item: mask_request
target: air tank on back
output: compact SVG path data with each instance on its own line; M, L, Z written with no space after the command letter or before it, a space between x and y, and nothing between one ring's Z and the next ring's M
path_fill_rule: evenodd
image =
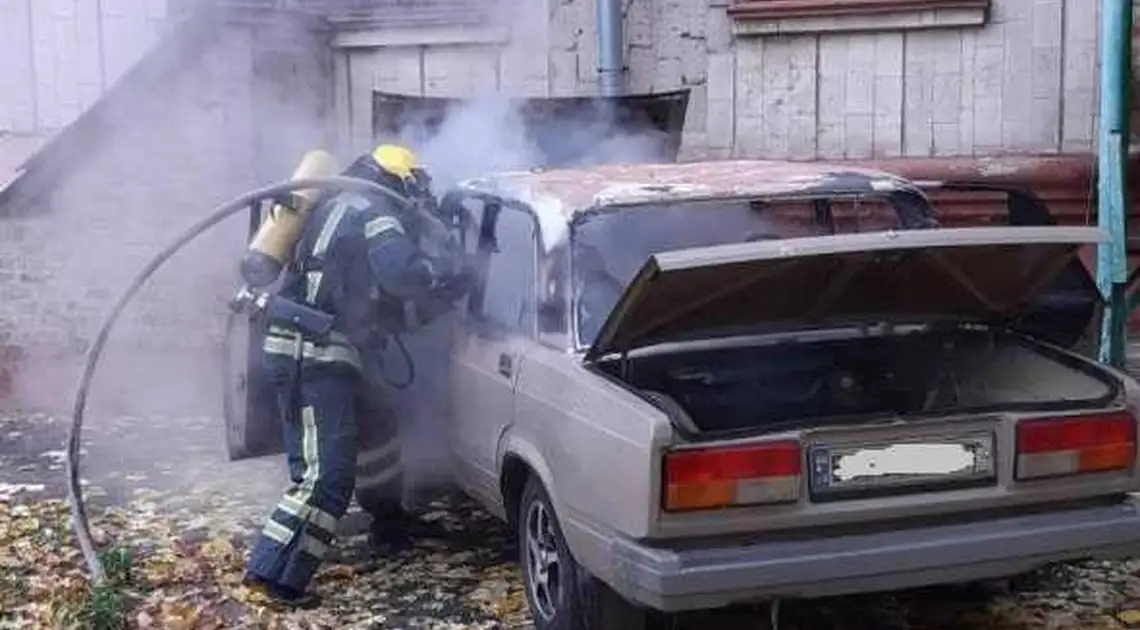
M262 288L270 285L277 279L291 256L310 212L319 198L320 192L311 188L294 193L295 208L288 208L275 203L251 241L248 249L240 264L240 275L250 288ZM339 168L336 159L328 152L321 150L307 152L292 175L291 180L326 177L337 175Z

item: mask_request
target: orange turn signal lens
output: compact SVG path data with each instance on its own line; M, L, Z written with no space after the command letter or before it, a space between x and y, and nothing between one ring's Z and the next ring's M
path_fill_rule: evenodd
M1086 472L1104 471L1131 468L1135 457L1135 447L1133 443L1115 443L1086 448L1080 451L1079 460L1079 471Z
M731 506L735 502L736 492L736 482L730 481L688 484L678 484L667 486L666 510L673 511L722 508Z

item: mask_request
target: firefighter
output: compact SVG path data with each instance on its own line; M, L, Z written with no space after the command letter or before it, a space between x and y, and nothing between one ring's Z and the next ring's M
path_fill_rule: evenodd
M379 465L381 477L389 475L388 460L374 459L389 450L398 451L398 442L387 439L395 423L365 432L357 422L364 369L375 349L391 331L382 328L403 324L378 318L378 303L455 302L466 290L468 276L463 270L445 273L439 270L456 267L425 255L408 228L411 208L431 192L422 185L426 179L412 151L395 145L382 145L353 162L343 175L365 179L391 190L403 203L385 196L344 192L331 197L314 209L300 235L294 259L276 299L297 305L293 312L315 312L326 317L319 326L317 317L268 320L263 352L267 371L275 390L283 420L288 466L292 483L266 521L250 557L245 580L282 604L307 607L320 603L306 588L334 541L336 530L352 499L359 463ZM360 438L377 445L358 460Z

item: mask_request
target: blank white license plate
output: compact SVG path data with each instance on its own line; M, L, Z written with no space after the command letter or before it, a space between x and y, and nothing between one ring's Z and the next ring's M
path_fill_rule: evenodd
M922 439L834 446L822 444L813 445L809 452L811 494L821 498L882 493L913 492L957 487L991 481L995 478L993 440L991 431L944 439Z

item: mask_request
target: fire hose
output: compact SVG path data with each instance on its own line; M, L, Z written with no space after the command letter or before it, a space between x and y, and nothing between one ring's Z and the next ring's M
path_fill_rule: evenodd
M332 176L291 180L248 192L222 205L186 230L144 266L117 301L100 326L98 332L85 357L85 364L76 389L66 457L66 472L68 479L68 501L73 525L80 549L95 585L105 582L105 573L92 535L80 481L79 464L83 420L92 380L107 341L122 312L153 274L176 253L207 230L230 216L246 210L263 200L278 198L298 190L315 189L326 191L346 190L387 196L404 203L403 199L385 188L368 181L350 177ZM226 325L228 330L236 321L236 313L231 313ZM227 393L226 414L232 407L232 400Z

